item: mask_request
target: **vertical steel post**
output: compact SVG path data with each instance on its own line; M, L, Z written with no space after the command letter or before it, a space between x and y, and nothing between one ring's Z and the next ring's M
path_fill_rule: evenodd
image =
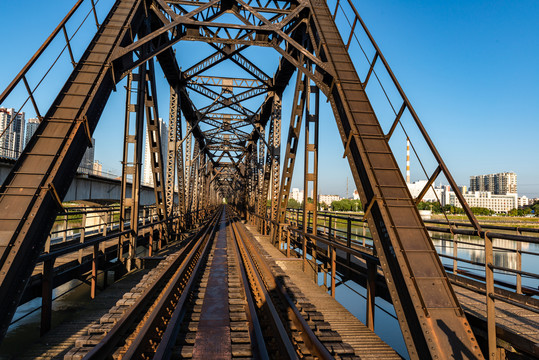
M331 295L334 299L335 298L336 286L335 282L336 274L336 249L333 245L331 248Z
M121 201L120 204L120 232L127 230L128 213L130 224L130 231L129 235L119 237L118 250L118 258L123 261L123 246L124 240L129 240L129 254L127 262L127 268L129 272L134 264L136 240L138 233L138 219L140 192L142 153L143 143L144 108L146 87L146 64L139 67L138 74L129 73L127 83L125 124L124 131L124 142L122 168ZM128 194L128 180L131 180L131 190ZM133 127L132 114L134 114L135 119ZM135 103L131 102L134 98Z
M150 257L153 256L153 251L154 231L153 227L152 227L149 232L148 244L149 246L149 255Z
M520 271L522 271L522 243L519 241L517 241L516 258L517 266L517 270L520 272L516 274L516 290L517 294L522 294L522 275ZM519 230L517 230L517 234L520 235L523 233Z
M377 265L372 261L367 260L367 269L368 273L367 284L367 296L366 317L367 327L374 332L375 301L376 278L377 276Z
M366 245L366 222L364 221L363 220L362 237L363 235L362 242L363 247L367 246Z
M348 248L352 248L352 234L351 229L352 227L351 218L348 218L347 221L347 233L346 237L347 241L347 246ZM349 252L347 252L346 257L347 259L348 271L350 270L351 260L351 256Z
M286 234L287 232L286 241L286 247L287 245L286 254L287 258L291 257L290 256L290 230L287 226Z
M488 347L488 356L489 360L496 360L496 336L495 301L492 296L495 292L494 287L494 278L493 267L494 263L492 239L485 233L483 236L485 243L485 268L486 290L486 303L487 325Z
M51 329L52 317L52 307L53 283L54 259L48 259L43 262L42 277L42 288L41 295L42 299L41 316L40 335L42 336L46 333Z
M146 121L151 163L152 167L153 183L158 218L161 220L167 216L167 199L165 193L163 157L161 142L161 131L157 99L154 64L152 59L147 61L148 67L148 71L146 72L147 80L147 85L144 102L146 113Z
M99 248L99 244L94 244L93 246L92 261L91 282L91 299L93 299L96 297L97 287L97 278L98 266Z
M457 261L458 253L458 236L457 234L453 234L453 258L454 256L453 263L453 272L456 276L458 269L458 259Z
M305 105L306 95L305 93L307 80L305 76L299 71L298 72L296 80L294 96L286 147L285 158L283 165L282 179L280 186L278 209L278 214L279 222L284 222L285 220L287 207L294 169L301 128Z
M64 216L64 226L63 237L63 241L64 243L67 239L68 223L68 216L67 211Z
M173 211L175 187L175 173L176 167L175 167L177 152L179 145L178 123L181 123L178 100L178 96L175 90L171 86L170 91L169 124L168 133L166 175L166 194L167 216L171 216Z
M80 236L80 242L82 245L85 241L85 233L86 221L87 215L85 211L82 215L81 225ZM78 258L79 264L82 264L83 250L84 249L80 249L78 253Z
M279 207L280 177L280 163L281 141L281 96L275 93L273 101L271 118L273 125L271 156L272 154L271 165L271 221L278 224L285 222L281 221L278 213ZM274 229L272 236L273 242L275 243L276 234ZM277 228L280 229L280 224Z
M259 215L258 220L258 229L262 234L263 230L263 223L260 218L263 214L262 212L263 204L264 202L264 209L266 200L262 199L263 195L264 179L264 172L265 168L264 165L265 151L265 147L263 139L265 136L265 128L259 125L259 129L260 137L258 141L258 180L257 203L257 214Z

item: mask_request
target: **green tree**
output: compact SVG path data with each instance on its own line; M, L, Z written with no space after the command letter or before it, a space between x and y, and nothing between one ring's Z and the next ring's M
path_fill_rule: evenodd
M290 198L288 201L288 208L296 209L300 209L301 207L301 203L300 203L294 199Z
M537 202L535 202L532 206L531 204L530 209L534 212L535 216L539 216L539 201Z
M442 208L439 202L429 202L421 201L417 206L418 210L432 210L433 213L440 213L442 212ZM446 210L447 213L450 210Z
M471 209L474 214L477 215L490 215L494 214L494 211L487 208L481 207L472 207ZM514 210L516 210L515 208Z

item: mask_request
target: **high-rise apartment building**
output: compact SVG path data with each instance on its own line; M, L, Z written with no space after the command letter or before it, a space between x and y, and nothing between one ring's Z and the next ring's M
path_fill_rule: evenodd
M26 126L26 134L24 146L26 146L37 129L40 123L39 119L35 118L30 118L27 123Z
M93 172L94 160L95 138L92 138L92 146L87 148L87 149L79 165L78 172L81 173L86 174L90 174Z
M0 140L0 156L15 159L17 159L21 153L24 147L25 119L25 112L18 113L12 108L0 108L0 134L3 134Z
M149 186L153 186L153 177L150 152L150 147L148 135L148 132L146 132L145 142L144 157L143 174L142 183ZM158 123L159 127L161 146L161 152L163 156L163 163L164 173L166 170L165 163L167 159L168 139L168 129L166 123L160 117ZM162 175L166 177L166 173Z
M93 175L102 176L102 164L97 160L95 160L93 164Z
M483 191L487 191L497 195L504 195L509 193L513 194L517 194L517 175L512 172L506 172L502 173L492 174L473 176L470 177L470 192Z

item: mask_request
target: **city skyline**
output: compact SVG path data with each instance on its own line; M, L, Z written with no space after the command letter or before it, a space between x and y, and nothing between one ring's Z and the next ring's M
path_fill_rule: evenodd
M462 193L466 193L464 189L468 187L469 193L482 192L490 192L494 195L502 195L509 192L517 193L517 174L511 170L494 174L473 175L469 176L469 185L458 185ZM15 133L2 139L1 145L8 144L0 148L0 155L7 154L12 158L17 158L20 152L27 144L39 125L39 119L31 118L26 122L24 112L19 112L14 122L16 126L8 128L8 133ZM92 145L87 148L79 166L79 171L86 172L93 171L102 174L102 163L95 164L95 138L92 137ZM407 137L406 148L406 181L413 196L417 196L427 182L426 178L410 181L410 157L409 153L410 143ZM145 130L145 140L143 158L142 183L149 186L153 186L150 157L148 134ZM167 153L168 135L168 127L163 118L159 118L159 125L163 162ZM4 131L5 127L10 123L11 118L15 112L14 108L0 108L0 132ZM336 192L323 194L320 186L318 196L338 196L345 199L353 198L348 192L348 179L347 177L346 190L340 189ZM435 191L440 199L442 194L435 190L441 190L444 186L440 180L439 187L429 189L424 198L428 201L437 201ZM290 198L294 198L293 191L301 188L291 188ZM516 191L501 191L503 179L503 189L513 189ZM16 144L14 138L19 140ZM301 195L304 189L300 189ZM525 197L527 194L519 194Z

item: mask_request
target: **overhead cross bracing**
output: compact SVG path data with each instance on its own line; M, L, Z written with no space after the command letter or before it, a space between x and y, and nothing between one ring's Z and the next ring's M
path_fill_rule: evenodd
M164 219L170 213L174 183L180 183L180 211L190 212L223 198L245 211L268 217L266 199L271 198L271 218L277 222L287 204L297 147L298 136L304 114L305 132L318 133L318 107L321 93L331 105L343 144L362 202L367 205L366 215L409 353L411 358L445 358L458 351L465 358L482 357L479 348L434 249L388 144L389 135L384 134L365 91L372 69L364 79L360 78L348 53L349 40L343 40L327 3L321 0L273 1L215 0L211 1L118 0L100 26L94 38L42 121L38 130L0 190L0 247L0 306L7 310L0 318L4 330L12 316L32 267L45 242L58 208L110 95L119 81L128 76L138 83L136 102L127 101L125 117L135 116L139 125L145 117L153 139L152 147L156 202ZM163 160L159 144L158 113L156 98L154 65L160 67L171 89L171 130L167 158ZM280 165L282 93L298 71L291 129L297 135L289 136L282 175ZM307 143L305 154L312 154L314 171L305 171L305 183L317 187L318 134L312 143ZM129 162L124 151L124 178L139 179L140 153ZM192 53L173 48L180 41L200 42ZM132 196L125 195L122 205L138 219ZM260 59L254 47L271 48L275 58ZM125 134L126 143L141 139L140 126L137 134ZM440 157L439 172L452 179ZM232 64L234 70L224 74L221 64ZM163 163L169 172L164 188ZM181 111L187 127L181 130ZM382 55L377 51L371 67ZM405 98L403 107L413 111ZM173 168L177 173L177 179L169 175ZM310 208L305 209L316 214L316 207Z

